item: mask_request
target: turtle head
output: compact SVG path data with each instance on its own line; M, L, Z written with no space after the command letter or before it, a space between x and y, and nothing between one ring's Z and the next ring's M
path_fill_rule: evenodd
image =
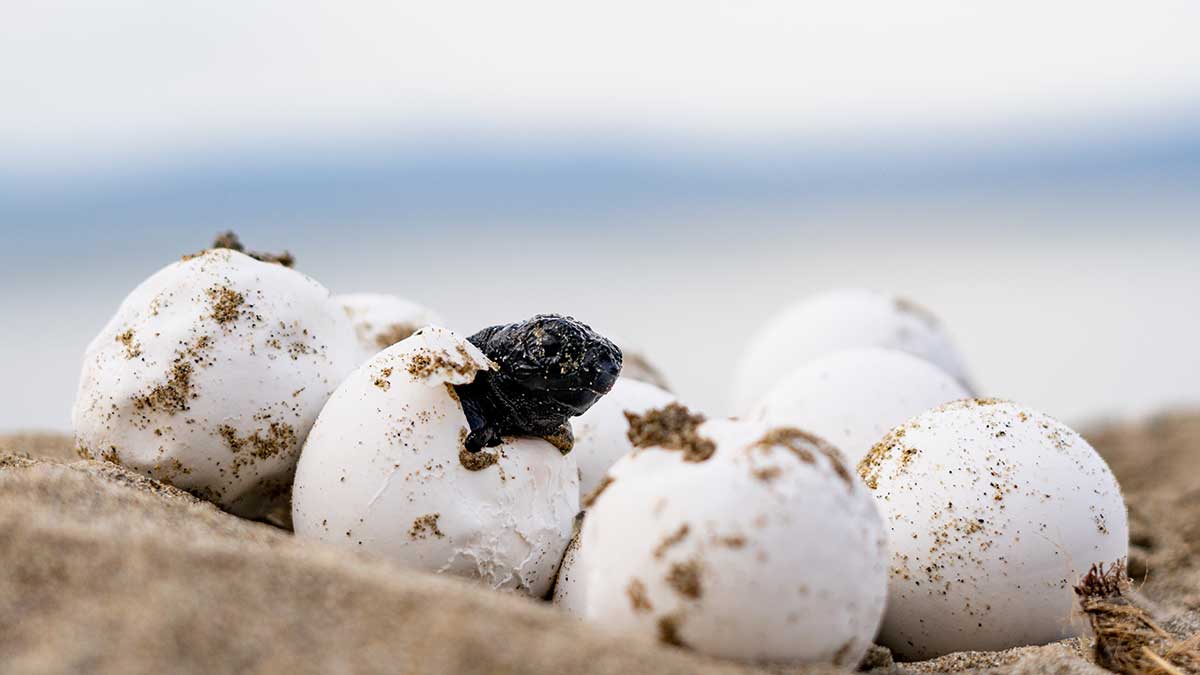
M494 378L498 393L519 406L519 413L532 424L547 425L555 421L559 425L569 417L582 414L612 388L621 370L622 354L614 344L581 322L566 316L546 314L522 322L500 327L489 337L485 351L500 367Z

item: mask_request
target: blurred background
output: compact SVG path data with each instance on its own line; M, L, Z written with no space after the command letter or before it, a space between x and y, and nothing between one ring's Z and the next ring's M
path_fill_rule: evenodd
M180 1L42 0L5 4L0 29L0 318L0 428L67 428L83 348L133 287L157 269L234 228L250 249L293 251L301 269L337 292L386 291L432 306L463 332L545 311L570 313L643 348L685 399L713 413L725 412L732 371L747 338L776 310L812 292L851 285L897 291L933 309L949 326L984 392L1020 400L1074 423L1200 402L1200 39L1200 3L1151 0L1142 3L922 0L901 3L761 1L557 2Z

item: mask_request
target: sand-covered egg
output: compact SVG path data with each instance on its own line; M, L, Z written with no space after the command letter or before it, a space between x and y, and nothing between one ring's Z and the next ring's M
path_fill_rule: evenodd
M116 462L206 498L239 515L259 518L286 500L291 477L302 444L326 399L357 363L357 349L349 320L330 300L330 293L316 281L283 265L263 262L232 250L214 249L169 265L138 286L87 349L73 412L73 426L81 455Z
M427 327L377 355L350 375L331 397L309 435L296 472L293 500L293 521L297 535L390 556L414 568L478 579L492 588L516 589L539 597L548 591L572 532L572 522L579 509L578 472L574 459L540 438L506 436L500 444L471 453L463 446L470 428L454 386L467 384L496 365L471 343L444 328Z
M598 401L585 413L572 421L575 439L574 453L580 472L580 487L582 495L587 495L599 485L608 469L620 458L634 449L628 437L629 425L625 413L640 415L651 409L660 408L676 400L674 395L651 384L621 376L609 393Z
M1074 588L1093 563L1116 564L1127 556L1128 534L1126 512L1119 486L1104 460L1074 431L1046 415L1009 401L961 400L915 417L889 434L859 465L859 471L888 521L892 545L888 606L879 641L905 659L922 659L960 650L998 650L1020 645L1039 644L1079 634L1085 625L1074 613Z
M907 300L890 294L870 290L845 289L826 292L810 297L776 315L752 338L739 363L732 394L736 412L745 413L781 380L801 365L824 354L856 347L882 347L906 352L932 362L970 389L969 377L963 360L940 323L930 312Z
M961 383L930 362L896 350L875 348L861 348L835 352L815 359L801 366L772 389L752 410L749 417L778 425L796 426L821 436L842 451L851 462L857 464L877 442L896 426L921 413L949 402L968 397L969 393Z
M755 661L812 661L854 666L869 647L882 616L886 594L887 544L882 521L868 490L855 478L837 451L820 439L798 429L729 420L706 421L676 403L631 420L630 433L639 449L618 461L587 511L582 530L587 619L609 628L722 657Z
M432 325L445 325L441 316L427 307L395 295L375 293L336 294L333 299L345 312L352 322L365 360L382 350L407 338L421 328Z

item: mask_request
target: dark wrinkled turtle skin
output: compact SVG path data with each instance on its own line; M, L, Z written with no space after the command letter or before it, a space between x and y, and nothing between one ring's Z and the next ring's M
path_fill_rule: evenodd
M455 386L470 427L464 446L471 452L500 444L503 436L531 436L544 438L566 454L573 446L573 436L568 419L583 413L612 388L621 370L622 354L615 345L586 325L570 317L546 314L518 323L486 328L467 339L499 366L497 370L480 372L472 383Z

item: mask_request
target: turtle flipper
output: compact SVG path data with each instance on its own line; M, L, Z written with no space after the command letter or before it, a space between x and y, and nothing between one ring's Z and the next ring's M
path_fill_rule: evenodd
M487 391L474 383L459 385L455 387L465 417L468 423L469 431L464 441L464 446L468 452L475 453L486 447L500 445L501 437L499 430L485 413L483 404L479 398Z
M561 454L566 455L573 449L574 441L573 432L569 422L564 422L556 431L551 434L542 436L543 439L550 443L559 450Z
M493 447L499 445L502 441L501 435L496 431L495 427L490 426L486 426L479 429L473 430L468 434L464 442L465 447L468 452L474 453L478 452L485 447Z

